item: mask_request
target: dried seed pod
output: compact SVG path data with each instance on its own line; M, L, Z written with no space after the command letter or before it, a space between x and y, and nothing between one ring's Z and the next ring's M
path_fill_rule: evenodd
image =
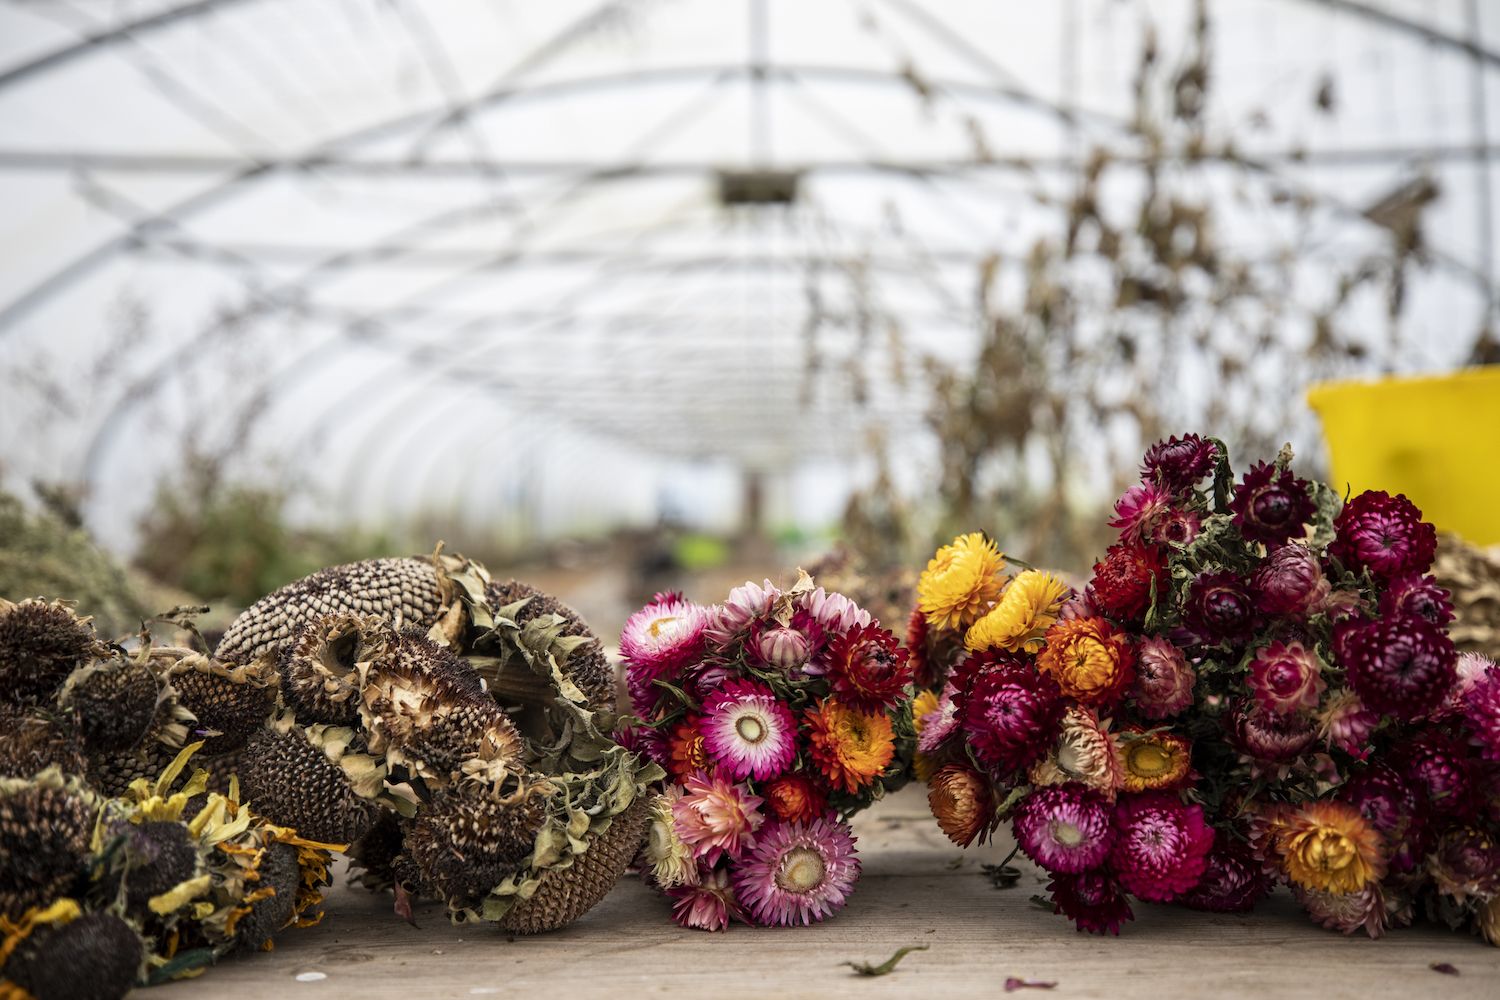
M373 823L378 807L358 795L345 769L309 739L308 731L294 725L280 729L264 727L251 736L240 756L239 773L242 795L251 808L276 824L292 828L302 837L328 844L349 844L359 839Z
M327 568L286 586L261 599L235 619L219 643L215 655L222 660L246 663L268 652L280 654L312 620L330 614L376 615L399 626L426 629L436 622L442 601L437 573L430 560L386 557Z
M27 778L52 765L67 774L83 775L87 769L80 736L73 727L56 718L33 710L27 711L0 704L0 777Z
M517 580L502 582L491 582L485 587L484 597L492 612L525 601L514 613L514 621L524 629L527 623L541 616L556 615L567 621L559 635L589 640L570 652L562 666L563 672L582 691L592 708L613 708L616 698L614 669L604 654L602 643L578 612L545 592Z
M359 667L384 663L396 654L396 634L390 625L379 616L340 613L322 616L309 623L287 649L280 668L282 702L293 710L300 722L353 726L358 720Z
M512 907L498 923L501 928L515 933L530 934L558 929L576 920L600 901L617 883L644 843L649 823L649 798L642 796L623 812L614 817L609 828L592 840L586 852L575 857L572 866L545 871L533 896Z
M544 781L510 775L501 781L463 780L441 791L409 824L405 837L405 854L415 863L421 875L421 883L455 908L474 907L490 890L518 871L532 851L537 833L545 820L550 786Z
M121 1000L134 986L146 953L141 937L123 919L110 913L102 911L82 915L65 923L44 923L34 927L9 956L4 967L4 978L22 991L20 996L41 1000Z
M157 678L143 659L117 651L106 657L95 660L73 671L58 697L59 707L77 714L85 746L92 753L118 752L128 750L141 742L155 717L161 692Z
M25 706L51 703L56 693L74 669L92 659L98 642L88 618L79 617L65 604L35 599L14 603L0 598L0 703Z
M522 742L513 724L486 691L480 677L454 653L420 635L409 632L399 636L396 656L361 669L360 714L371 752L384 755L393 773L401 772L434 788L447 784L470 762L494 763L500 771L520 769L523 751Z
M242 748L251 734L261 727L274 707L276 674L274 662L267 658L245 665L229 664L197 654L186 654L167 671L167 678L176 691L179 703L196 717L197 722L192 728L192 738L204 740L203 752L210 756Z
M15 919L33 907L46 906L60 896L68 895L82 874L93 826L95 810L93 796L74 779L66 779L54 768L29 779L0 779L0 915Z
M270 889L272 892L251 902L249 913L241 917L235 927L236 947L245 950L263 949L277 933L288 925L295 915L296 896L301 875L296 848L289 844L280 842L268 845L258 867L260 877L256 884L258 890Z

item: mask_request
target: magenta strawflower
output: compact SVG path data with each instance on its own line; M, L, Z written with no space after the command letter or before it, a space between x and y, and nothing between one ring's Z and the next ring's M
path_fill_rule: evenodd
M1471 765L1464 747L1451 737L1439 730L1429 730L1397 747L1393 757L1393 766L1411 784L1428 814L1434 817L1467 818L1474 811L1475 769Z
M1339 750L1362 759L1368 754L1370 737L1380 722L1380 716L1364 706L1356 693L1346 689L1340 689L1329 696L1318 713L1318 735L1329 748Z
M1349 501L1334 520L1335 536L1328 553L1354 573L1366 568L1377 578L1389 580L1405 573L1425 573L1432 563L1436 547L1436 533L1433 525L1422 520L1422 512L1402 494L1393 497L1382 491L1365 491Z
M1313 612L1329 595L1331 587L1317 558L1303 545L1287 544L1273 550L1251 577L1258 609L1266 614L1302 618Z
M1275 466L1261 462L1252 466L1235 489L1230 506L1233 512L1233 521L1246 539L1260 542L1268 546L1277 546L1305 533L1306 526L1316 512L1306 480L1298 479L1288 468L1278 471Z
M823 816L808 822L775 823L762 832L755 847L736 866L733 876L737 896L757 924L772 926L807 925L818 922L843 907L860 873L861 864L856 855L854 838L847 824Z
M1282 715L1316 709L1326 684L1322 676L1323 663L1313 650L1296 641L1285 643L1278 641L1259 649L1250 664L1248 684L1257 701L1266 711Z
M680 926L709 931L720 931L726 929L731 918L745 921L745 916L737 900L727 872L721 869L702 871L698 884L678 886L667 890L667 895L673 899L673 918Z
M937 753L949 739L959 730L960 722L957 711L956 696L956 689L951 681L945 685L940 696L937 709L925 715L921 721L921 730L917 742L917 751L924 754Z
M1418 720L1440 708L1456 679L1456 652L1444 629L1420 618L1398 618L1365 623L1350 622L1336 627L1334 645L1343 662L1351 685L1369 709L1409 722Z
M984 764L1002 773L1024 767L1043 756L1056 738L1064 707L1057 685L1049 676L1042 674L1027 660L1017 656L986 665L974 678L962 705L962 725L975 755Z
M683 599L678 593L657 594L653 601L627 619L621 635L620 650L626 665L628 682L637 713L648 717L661 693L652 683L658 679L672 679L703 653L705 642L704 633L709 621L709 610Z
M1208 855L1204 872L1198 883L1178 900L1191 909L1211 912L1247 912L1271 891L1272 881L1248 844L1226 833L1216 835L1214 847Z
M1133 913L1125 892L1118 881L1108 872L1098 870L1077 874L1055 873L1048 884L1055 913L1060 913L1072 920L1080 932L1118 935L1123 924L1133 919Z
M1020 801L1013 815L1013 830L1017 842L1028 857L1051 872L1080 873L1101 865L1107 856L1113 841L1112 806L1103 795L1079 783L1071 782L1036 788Z
M721 857L737 858L754 845L756 832L764 821L760 808L764 799L750 793L747 788L733 783L719 775L710 776L700 772L684 781L684 796L672 804L674 830L680 839L692 849L694 857L711 866Z
M1183 614L1184 623L1196 643L1204 645L1241 644L1255 631L1256 621L1254 601L1245 582L1232 572L1222 571L1200 574L1190 584Z
M1403 574L1391 580L1379 603L1380 617L1398 617L1405 616L1422 618L1437 626L1444 626L1453 621L1454 611L1448 591L1439 585L1434 577L1413 572Z
M1420 801L1413 785L1385 764L1376 762L1354 773L1338 790L1339 798L1355 807L1384 836L1389 856L1389 867L1392 872L1402 873L1411 871L1420 861L1425 851L1426 822Z
M1195 434L1187 434L1180 439L1175 436L1152 445L1145 454L1141 475L1144 481L1158 484L1175 493L1185 493L1212 472L1218 456L1217 446Z
M1116 517L1109 522L1110 526L1119 529L1122 539L1138 543L1154 538L1155 531L1170 513L1173 496L1169 491L1154 483L1141 483L1131 487L1117 500L1115 507Z
M1479 747L1481 755L1487 760L1500 762L1500 667L1491 664L1477 680L1473 681L1463 696L1463 714L1468 727L1471 741Z
M727 682L704 702L701 728L705 749L717 764L717 769L736 780L751 778L765 780L779 775L790 766L795 756L797 724L790 710L779 701L769 688L757 682L735 680Z
M1192 704L1196 673L1181 651L1164 638L1148 637L1137 641L1136 679L1131 693L1138 711L1149 720L1160 720L1179 714Z
M1145 901L1167 901L1192 889L1202 877L1215 837L1215 831L1205 823L1201 806L1184 804L1174 792L1148 792L1134 795L1122 795L1116 804L1114 819L1116 835L1110 854L1110 864L1124 888Z

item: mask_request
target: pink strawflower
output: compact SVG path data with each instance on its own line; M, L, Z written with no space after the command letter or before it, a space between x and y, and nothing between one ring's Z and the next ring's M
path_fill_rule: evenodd
M1118 935L1122 925L1134 918L1128 899L1119 882L1106 871L1091 871L1078 874L1056 873L1047 885L1054 905L1054 913L1063 914L1074 922L1078 931L1100 934L1108 933Z
M1367 707L1407 722L1415 722L1440 708L1456 680L1456 652L1444 629L1420 618L1398 618L1365 623L1350 622L1335 627L1334 645L1345 666L1350 684Z
M1120 529L1122 539L1133 542L1143 542L1153 538L1155 530L1171 511L1172 493L1155 483L1141 483L1129 488L1115 503L1116 517L1109 522L1109 526Z
M1160 720L1173 716L1187 709L1193 703L1193 693L1197 678L1193 667L1187 663L1184 653L1164 638L1146 637L1137 642L1137 672L1132 693L1137 708L1147 719Z
M731 918L748 922L737 900L727 872L722 869L702 870L698 884L678 886L667 890L667 895L674 899L673 910L674 920L683 927L713 932L726 929Z
M1388 889L1379 882L1371 880L1356 892L1339 894L1293 886L1294 894L1312 920L1326 929L1335 930L1347 935L1362 930L1372 939L1379 939L1388 928L1406 926L1412 919L1411 903L1393 888Z
M1490 761L1500 761L1500 667L1491 664L1480 677L1469 686L1463 697L1463 712L1471 739L1480 749L1481 756Z
M1270 713L1254 701L1248 700L1234 705L1222 716L1228 742L1247 758L1260 763L1282 765L1292 762L1311 746L1318 734L1310 720L1301 715L1281 715Z
M1172 509L1154 527L1149 540L1159 545L1184 546L1192 542L1201 531L1201 518L1195 511L1182 509Z
M1035 789L1019 802L1013 815L1013 831L1017 842L1028 857L1051 872L1079 873L1100 866L1108 855L1113 840L1112 805L1099 793L1079 783L1070 782Z
M757 619L752 623L746 642L746 647L753 661L770 668L791 674L801 670L823 646L825 641L824 631L809 612L797 611L785 626L769 618Z
M1307 482L1298 478L1288 469L1278 470L1275 466L1260 462L1251 467L1235 490L1230 506L1233 513L1233 522L1246 539L1259 542L1269 547L1275 547L1305 533L1307 523L1316 513Z
M816 621L828 633L842 633L872 624L873 619L869 612L859 607L851 599L840 593L828 593L820 586L801 595L798 600L798 606L812 614Z
M944 745L959 729L959 720L955 698L957 691L951 682L945 685L940 697L937 709L923 716L920 734L917 741L917 751L924 754L931 754L940 751Z
M1313 650L1296 641L1288 643L1276 641L1260 649L1251 663L1248 680L1250 689L1261 706L1267 711L1281 715L1316 709L1327 686L1322 676L1322 662Z
M1405 616L1422 618L1437 626L1444 626L1453 621L1454 613L1449 592L1438 584L1434 577L1413 572L1403 574L1393 579L1379 600L1379 610L1381 617L1398 617Z
M1288 544L1274 549L1251 576L1258 609L1269 615L1303 618L1315 611L1329 595L1331 587L1317 558L1304 545Z
M627 620L621 634L620 649L626 665L628 685L638 714L649 717L661 691L652 683L658 679L674 679L703 653L705 642L704 633L709 621L708 610L673 593L661 594Z
M1352 498L1339 513L1334 522L1335 536L1327 551L1345 568L1357 573L1366 568L1378 579L1390 580L1404 573L1425 573L1432 563L1436 547L1436 533L1433 525L1422 520L1422 512L1404 495L1391 496L1383 491L1367 491Z
M1473 652L1460 652L1455 663L1455 680L1441 706L1433 715L1433 719L1449 719L1462 714L1467 694L1489 669L1495 666L1494 661L1481 654Z
M733 876L737 894L756 924L768 926L807 925L818 922L844 906L862 867L856 855L854 838L848 825L825 816L806 822L777 823L764 830L754 848L737 864Z
M683 797L672 804L673 827L679 838L693 850L694 857L707 865L714 865L721 856L737 858L756 843L755 834L765 819L760 810L763 799L720 775L711 776L701 772L686 779Z
M728 681L704 702L701 728L706 751L717 764L717 770L736 780L751 778L761 781L777 776L789 767L796 755L796 721L786 706L779 701L769 687L753 681Z
M727 600L711 609L710 623L706 631L708 640L719 650L726 649L744 636L754 620L769 615L772 606L782 593L770 580L765 580L760 584L749 581L731 591Z
M1196 885L1178 900L1191 909L1212 912L1247 912L1271 891L1272 883L1248 844L1226 834L1216 837L1214 846L1208 856L1204 873Z
M1192 889L1203 875L1215 836L1214 830L1205 823L1201 806L1182 803L1176 793L1163 791L1121 796L1115 807L1116 836L1110 855L1110 862L1124 888L1145 901L1167 901Z
M1380 722L1380 716L1366 708L1355 693L1346 689L1340 689L1329 696L1318 716L1318 735L1330 749L1337 749L1362 759L1368 754L1370 737Z

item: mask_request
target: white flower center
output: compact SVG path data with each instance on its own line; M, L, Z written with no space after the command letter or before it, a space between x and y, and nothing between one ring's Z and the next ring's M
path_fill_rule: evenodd
M807 893L819 887L826 877L826 865L820 853L808 847L796 847L786 853L781 860L775 879L777 886L786 891L797 893Z
M766 739L766 728L758 717L751 715L745 715L738 718L735 724L736 731L739 737L747 743L756 744Z
M677 638L683 630L683 619L679 616L664 616L652 620L648 627L648 633L654 639L664 642L669 642Z

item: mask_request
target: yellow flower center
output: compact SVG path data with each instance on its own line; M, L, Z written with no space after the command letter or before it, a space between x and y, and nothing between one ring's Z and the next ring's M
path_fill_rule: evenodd
M1309 866L1326 873L1336 872L1345 868L1354 861L1358 854L1357 850L1347 837L1334 831L1317 831L1306 843L1303 853L1304 859Z
M736 731L739 737L747 743L754 744L761 742L766 736L765 727L759 719L751 715L740 716L735 725Z
M820 886L826 877L826 866L821 855L815 850L805 847L798 847L791 850L782 858L775 877L777 886L786 891L798 893L810 892Z
M1147 778L1155 777L1169 772L1173 765L1173 755L1160 745L1150 741L1142 740L1131 745L1127 753L1127 766L1136 775Z
M1063 821L1055 820L1050 823L1050 831L1052 839L1057 843L1069 847L1076 846L1082 842L1083 835L1076 825Z

